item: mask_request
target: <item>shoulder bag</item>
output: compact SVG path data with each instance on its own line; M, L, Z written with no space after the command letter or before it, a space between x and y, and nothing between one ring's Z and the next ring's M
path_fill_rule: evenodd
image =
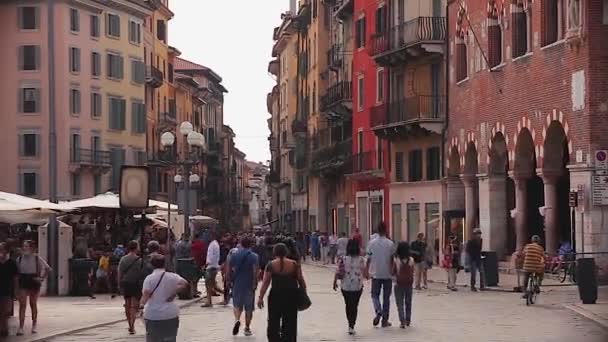
M306 288L302 287L299 283L298 286L296 297L296 302L298 311L304 311L308 309L312 304L312 303L307 293ZM298 264L297 268L296 275L298 278L298 283L301 270L300 267L302 267Z

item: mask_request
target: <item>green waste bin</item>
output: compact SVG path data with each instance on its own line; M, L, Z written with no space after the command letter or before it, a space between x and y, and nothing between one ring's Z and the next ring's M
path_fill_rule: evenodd
M581 258L576 260L576 279L580 298L583 304L595 304L598 296L598 283L597 270L594 258Z

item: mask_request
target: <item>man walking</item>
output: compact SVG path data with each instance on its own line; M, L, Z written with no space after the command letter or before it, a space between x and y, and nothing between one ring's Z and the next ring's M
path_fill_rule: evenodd
M419 233L417 236L417 240L411 243L410 248L415 264L415 286L416 290L421 290L421 279L423 284L422 288L427 289L427 276L426 257L426 253L427 245L425 241L424 233Z
M372 325L377 326L382 319L382 327L390 327L389 317L390 309L390 300L392 288L392 258L395 251L395 246L393 242L386 237L387 229L385 223L381 222L378 226L377 231L378 237L370 241L367 248L368 257L366 267L366 276L372 279L372 287L371 292L375 313L375 317ZM382 304L380 301L380 295L381 291L383 295Z
M233 327L232 334L236 336L239 332L241 324L241 315L245 310L245 328L244 332L245 336L252 336L250 325L253 317L255 293L257 286L258 262L258 255L251 250L252 244L252 240L246 236L241 239L240 248L230 256L227 274L228 281L232 284L232 289L233 307L235 319L235 323Z
M217 288L217 278L218 272L220 268L220 246L216 238L216 233L211 231L210 236L211 242L208 247L206 261L205 283L207 295L206 302L202 307L212 307L212 298L215 293L223 293L223 291Z
M345 256L347 251L347 247L349 239L348 238L346 232L342 232L340 237L337 241L337 255L339 259Z
M485 289L485 274L481 258L482 242L482 234L480 228L474 229L472 239L467 242L466 248L466 252L468 256L470 268L471 275L470 282L471 287L471 291L475 292L477 291L476 284L476 275L479 270L480 277L480 288L481 290Z

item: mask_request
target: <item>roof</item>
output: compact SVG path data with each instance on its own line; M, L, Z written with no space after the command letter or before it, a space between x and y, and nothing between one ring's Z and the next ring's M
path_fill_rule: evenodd
M222 82L222 78L210 68L187 60L179 57L175 57L174 62L174 70L177 72L199 72L203 73L213 79L224 92L229 92L220 83Z

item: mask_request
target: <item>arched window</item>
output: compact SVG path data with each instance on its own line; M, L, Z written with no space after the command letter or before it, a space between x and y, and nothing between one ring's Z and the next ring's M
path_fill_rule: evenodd
M487 28L488 32L488 53L489 67L492 68L501 64L503 60L503 29L502 14L496 6L495 2L490 4L488 16L488 23Z
M512 11L511 15L512 19L512 57L515 58L522 56L532 50L531 34L532 22L532 10L530 0L514 0L514 6L512 6Z
M457 18L457 26L455 40L455 56L456 64L455 69L456 76L455 74L456 82L464 80L468 75L468 66L467 62L468 58L467 53L467 47L468 39L467 30L465 27L465 23L466 9L461 5L458 11Z

